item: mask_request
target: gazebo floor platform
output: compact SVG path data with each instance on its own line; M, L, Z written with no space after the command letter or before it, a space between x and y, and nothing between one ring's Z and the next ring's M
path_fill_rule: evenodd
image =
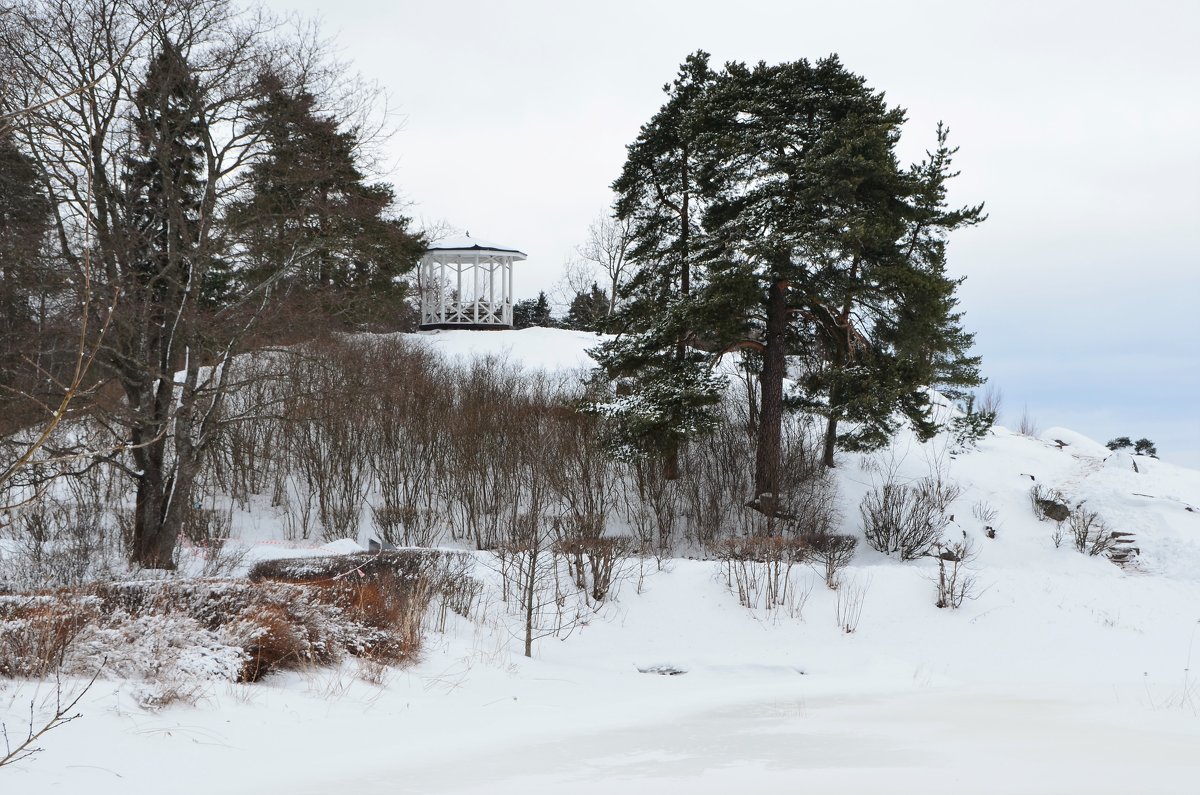
M418 329L422 331L433 330L472 330L485 331L512 330L513 326L508 324L492 323L434 323L432 324L421 324Z

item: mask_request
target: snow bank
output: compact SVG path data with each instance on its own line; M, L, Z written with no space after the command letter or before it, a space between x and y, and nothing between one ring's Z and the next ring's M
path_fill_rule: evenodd
M530 328L520 330L487 331L439 330L404 336L430 346L450 358L480 358L489 356L505 358L532 368L550 371L567 370L588 370L596 365L586 351L595 347L605 338L595 333L560 329Z

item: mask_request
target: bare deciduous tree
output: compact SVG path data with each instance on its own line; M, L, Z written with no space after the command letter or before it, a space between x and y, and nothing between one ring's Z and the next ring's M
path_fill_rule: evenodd
M594 220L589 227L587 241L577 248L579 255L587 262L596 265L607 279L609 299L608 315L611 315L619 299L619 292L627 276L629 267L628 254L632 244L631 219L619 220L603 214Z

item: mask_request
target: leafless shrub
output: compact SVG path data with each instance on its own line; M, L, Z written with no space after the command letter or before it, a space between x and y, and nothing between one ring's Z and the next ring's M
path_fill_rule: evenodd
M1070 513L1066 523L1074 546L1078 552L1094 556L1110 553L1116 545L1116 538L1105 522L1097 514L1081 506Z
M964 534L962 540L952 542L943 540L936 543L929 554L938 561L937 590L937 598L935 604L938 608L959 608L965 600L976 598L976 579L968 570L969 564L975 560L975 552L970 541Z
M804 538L808 548L811 563L821 571L826 586L834 591L839 587L838 576L840 571L852 561L857 545L857 538L850 536L825 532L813 534Z
M1003 394L1001 390L990 383L978 397L977 404L977 410L982 414L990 414L993 416L998 416L1001 410L1003 403Z
M665 478L660 461L639 460L631 463L625 468L621 492L623 513L626 521L638 537L640 547L647 554L658 556L669 554L674 544L682 499L680 481Z
M577 587L598 602L604 601L612 592L615 584L628 573L628 565L635 546L633 539L624 536L610 537L595 535L590 533L580 534L568 530L560 536L555 545L557 552L562 555Z
M437 542L441 534L436 484L445 438L459 439L448 432L454 414L447 414L442 401L447 397L445 385L453 379L447 367L429 349L388 339L377 341L371 350L367 385L372 403L370 461L379 493L379 504L373 507L375 526L382 540L394 544L430 546Z
M558 637L568 633L579 623L581 616L577 610L571 611L569 588L564 586L561 561L554 548L552 535L545 526L533 525L510 535L509 540L496 549L496 558L504 561L499 571L507 582L506 590L511 596L511 604L521 619L524 655L531 658L534 641L546 637Z
M861 618L864 602L872 581L869 576L863 580L853 578L841 583L835 592L835 615L838 627L846 634L851 634L857 630Z
M393 545L428 547L435 546L441 535L439 524L440 517L437 511L432 508L422 508L409 504L403 505L389 504L385 498L384 504L371 507L373 523L380 539L386 543Z
M518 469L511 457L523 431L537 431L530 425L547 406L539 406L536 400L528 401L528 383L519 368L501 359L487 357L455 369L448 384L444 411L452 412L453 422L446 423L441 441L445 449L436 475L452 533L457 540L471 540L477 549L492 549L503 540L505 525L513 508L521 504L523 483L517 480Z
M357 537L361 517L372 480L370 457L373 429L368 419L378 407L374 405L371 385L378 374L370 347L364 343L342 339L311 346L293 358L293 369L289 373L282 409L285 418L283 440L289 465L296 476L296 487L302 507L309 499L315 498L317 516L325 538Z
M1027 404L1023 409L1021 417L1018 424L1017 431L1021 436L1034 437L1038 434L1038 427L1036 419L1030 413Z
M203 577L217 577L231 575L241 567L247 555L247 548L228 544L232 533L232 506L218 507L214 494L208 497L211 507L203 507L203 496L185 510L182 526L184 535L180 542L183 555L190 555L194 563L198 563L198 573Z
M1061 492L1043 487L1041 484L1035 484L1030 491L1030 498L1032 509L1040 521L1051 520L1060 524L1068 519L1071 511L1066 498Z
M113 513L89 498L81 501L48 494L11 513L14 523L0 531L0 537L7 536L11 544L8 554L0 558L0 580L13 589L80 585L90 580L111 577L124 569L121 536Z
M902 484L890 478L881 485L873 488L864 498L860 506L863 531L868 543L878 551L909 561L925 555L938 542L949 522L947 511L951 503L962 492L958 486L935 477L926 477L912 484Z
M450 612L466 618L471 618L476 611L483 588L483 583L471 575L475 560L467 553L455 553L439 551L434 563L425 565L425 575L436 598L435 607L426 614L432 618L432 628L440 633L445 631Z
M753 446L740 415L741 403L727 398L722 405L721 420L713 431L703 438L695 439L682 451L680 480L669 483L678 505L663 505L660 523L673 522L676 515L682 520L687 539L702 549L718 544L725 538L756 534L756 528L750 524L755 512L745 509L744 502L752 490Z
M749 608L763 607L770 609L789 606L792 567L809 559L809 549L803 539L774 536L751 536L724 540L717 548L717 556L725 565L727 586L738 595L740 605Z
M1000 512L985 500L980 500L972 506L972 514L977 521L981 524L986 537L994 539L997 533L997 520Z
M207 448L205 461L207 473L219 488L244 510L248 510L250 497L264 492L280 476L279 453L284 444L283 434L284 426L280 405L298 384L296 375L287 372L296 365L296 357L286 352L242 356L226 364L236 382L227 399L218 409L220 418L213 443Z

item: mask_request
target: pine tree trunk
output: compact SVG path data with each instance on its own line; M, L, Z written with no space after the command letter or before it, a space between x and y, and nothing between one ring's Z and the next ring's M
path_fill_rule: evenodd
M680 224L680 247L681 251L680 270L680 295L686 299L690 292L689 211L689 200L690 194L688 152L685 147L683 154L683 165L681 174L683 195L679 210ZM665 452L663 463L663 479L670 481L676 480L680 477L679 458L679 443L675 440ZM676 360L682 362L687 354L687 339L690 332L685 328L680 330L676 343Z
M766 332L762 371L760 375L760 400L755 472L755 493L752 507L769 516L776 515L780 506L780 464L782 448L783 384L786 373L786 340L787 318L786 294L789 283L780 279L775 279L768 290Z
M838 419L835 413L831 412L827 420L824 442L823 459L824 466L828 468L834 468L835 464L834 455L836 446Z

